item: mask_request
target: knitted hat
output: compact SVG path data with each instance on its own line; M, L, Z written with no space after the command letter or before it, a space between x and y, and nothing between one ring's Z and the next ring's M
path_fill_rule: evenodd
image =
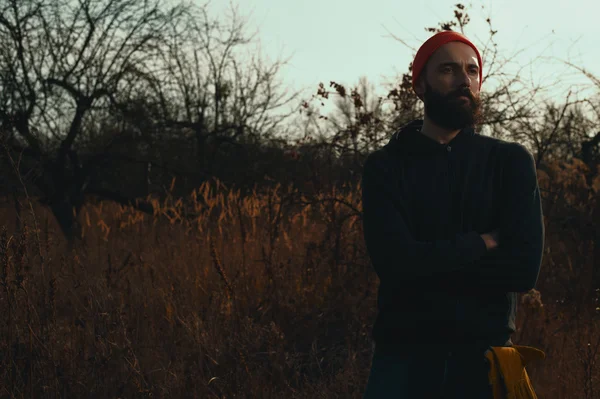
M480 88L482 83L482 61L480 53L474 44L462 34L454 31L443 31L434 35L425 42L419 49L413 62L412 71L412 86L414 90L419 77L424 67L428 60L435 51L444 44L455 41L463 42L473 48L478 58L479 66Z

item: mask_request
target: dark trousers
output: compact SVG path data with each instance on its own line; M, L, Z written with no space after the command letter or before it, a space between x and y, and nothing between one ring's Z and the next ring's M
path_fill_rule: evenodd
M382 349L375 346L370 373L363 399L430 399L493 399L493 394L488 379L489 365L485 356L486 347L472 348L455 348L447 351L428 348L401 354Z

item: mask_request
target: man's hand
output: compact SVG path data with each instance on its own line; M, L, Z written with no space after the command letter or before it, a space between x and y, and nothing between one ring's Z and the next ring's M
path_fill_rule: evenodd
M497 230L494 230L493 232L481 234L481 238L484 240L487 250L491 250L497 248L499 244L499 234Z

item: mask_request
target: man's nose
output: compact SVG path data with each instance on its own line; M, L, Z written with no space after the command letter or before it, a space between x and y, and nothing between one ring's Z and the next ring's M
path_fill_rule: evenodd
M458 78L458 85L461 86L471 87L471 79L468 72L462 69L457 78Z

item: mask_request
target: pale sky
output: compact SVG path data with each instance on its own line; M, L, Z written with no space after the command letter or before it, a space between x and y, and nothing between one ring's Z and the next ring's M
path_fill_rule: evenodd
M456 0L237 0L240 12L248 17L250 29L257 29L263 53L272 58L292 56L289 64L282 72L283 81L294 89L309 88L308 93L314 93L319 82L328 85L331 80L352 85L363 75L377 85L401 75L406 70L418 47L432 34L425 31L425 26L437 26L439 22L451 20ZM537 57L542 56L527 73L528 77L537 81L559 84L550 95L558 100L575 84L591 86L591 82L573 69L565 66L560 60L567 60L582 66L600 78L600 26L597 20L600 13L600 3L596 0L474 0L463 3L472 19L464 33L477 44L489 37L485 19L490 15L494 29L499 32L494 36L501 55L507 56L523 50L516 58L513 67L526 65ZM214 16L228 8L230 0L212 0L211 7ZM403 39L414 51L389 36L388 31Z

